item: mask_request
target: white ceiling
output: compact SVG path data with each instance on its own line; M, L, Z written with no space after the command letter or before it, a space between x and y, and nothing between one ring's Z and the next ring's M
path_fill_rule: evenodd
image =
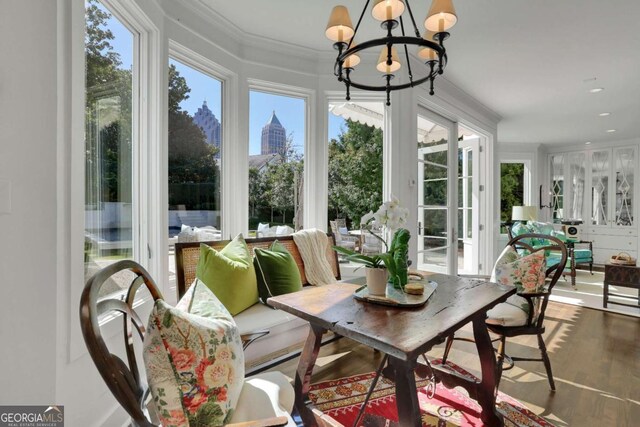
M450 60L444 76L452 83L503 117L499 125L499 140L503 142L562 143L604 142L640 137L640 63L640 0L455 0L459 23L452 29L452 36L446 43ZM226 0L199 0L246 33L270 39L287 42L318 51L332 52L331 42L325 38L324 31L329 14L334 5L345 4L355 25L364 5L362 0L245 0L230 2ZM362 40L381 36L381 30L367 11L358 38ZM410 1L420 29L431 1ZM603 87L604 91L593 95L587 91L595 87ZM600 112L611 112L609 117L598 117ZM606 129L616 129L616 133L607 133Z

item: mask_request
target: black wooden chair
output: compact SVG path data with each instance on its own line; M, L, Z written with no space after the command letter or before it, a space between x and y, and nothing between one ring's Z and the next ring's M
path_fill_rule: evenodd
M133 308L137 292L141 287L145 286L154 301L163 298L153 280L145 269L134 261L124 260L115 263L101 270L88 280L81 296L80 309L80 319L82 332L89 352L103 379L118 402L130 416L135 427L156 427L147 408L150 398L149 388L146 383L146 378L141 377L134 346L134 329L142 341L145 333L145 324ZM105 315L121 315L124 329L124 339L127 362L110 352L101 333L99 319ZM124 297L101 298L99 289L115 275L121 284L125 278L130 284ZM285 415L235 424L239 426L275 426L286 425L289 421ZM242 337L245 343L253 337ZM265 378L268 382L272 378ZM274 373L262 374L269 375Z
M543 337L545 330L544 321L546 308L553 288L564 271L567 260L567 249L563 242L557 238L552 236L536 234L523 234L513 238L507 243L520 253L528 254L544 250L546 258L553 253L557 254L554 260L554 264L547 267L546 272L547 282L543 291L535 293L517 293L517 295L525 299L529 309L525 319L520 323L507 326L498 324L491 321L491 311L488 312L487 327L490 331L498 335L497 363L496 388L499 384L503 370L512 369L515 361L536 361L544 363L551 390L555 391L555 384L552 373L551 364ZM536 335L541 358L529 358L505 355L506 339L522 335ZM442 359L445 364L454 340L472 341L465 338L457 338L450 336L446 341L444 354ZM546 246L533 246L534 241L544 241ZM509 367L503 368L505 358L509 363Z

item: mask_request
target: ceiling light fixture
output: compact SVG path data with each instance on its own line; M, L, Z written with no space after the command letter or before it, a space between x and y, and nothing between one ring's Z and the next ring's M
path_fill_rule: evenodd
M610 129L605 131L608 133L611 133L616 132L616 129Z
M386 36L360 43L356 45L354 41L363 18L371 0L367 0L354 30L347 8L341 5L333 7L324 35L334 42L334 47L338 52L334 67L334 74L346 87L346 100L350 100L350 88L354 87L361 90L386 92L386 105L390 106L390 92L416 86L430 81L430 95L434 95L434 80L438 74L442 74L447 62L447 54L443 42L451 35L447 31L457 23L457 17L452 0L433 0L423 26L428 30L421 36L408 0L374 0L371 12L373 18L381 22L382 29L386 31ZM353 78L354 67L360 62L359 51L382 47L376 67L383 75L385 85L371 85L360 83ZM409 46L418 46L417 55L427 66L426 74L414 79L409 58ZM406 64L408 82L395 84L390 84L396 72L403 67L399 52ZM406 36L403 15L405 8L408 13L415 36ZM401 35L393 35L392 30L399 25Z
M589 145L593 142L590 141L588 141L584 143L586 144L584 145Z
M593 88L588 91L591 93L598 93L603 91L605 89L600 87L598 88Z
M604 117L609 116L612 114L609 112L603 112L599 114L600 117Z

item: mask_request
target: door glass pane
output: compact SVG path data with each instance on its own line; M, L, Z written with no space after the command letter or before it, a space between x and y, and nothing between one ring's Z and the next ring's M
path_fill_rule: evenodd
M554 222L558 222L564 218L564 172L564 162L565 154L550 155L550 166L551 176L550 191L552 214L552 218Z
M133 72L134 34L129 30L98 1L86 2L86 24L85 47L86 71L85 77L86 99L85 159L86 163L85 200L85 234L84 257L86 278L100 269L118 260L134 257L134 201L132 197L133 189L133 152L135 144L133 120ZM111 287L106 286L101 289L104 294L122 290L114 280Z
M608 219L608 205L609 169L609 151L594 151L592 154L591 170L592 180L591 186L592 210L591 219L593 225L607 225Z
M614 150L615 162L615 174L616 179L615 186L616 201L615 210L615 223L619 226L633 226L633 203L635 152L635 148L623 148Z
M451 245L448 233L451 227L457 226L457 224L449 224L448 211L450 203L448 192L448 170L449 130L419 115L417 122L418 130L418 206L418 216L420 224L419 228L421 236L416 240L418 247L418 269L447 272L449 267L448 258L451 254ZM457 209L457 200L452 208ZM458 165L451 165L457 169Z
M447 265L447 248L425 251L418 254L419 261L418 265L428 266L431 270L442 271L446 271Z
M568 195L567 206L568 211L566 217L568 219L582 219L583 207L584 201L586 164L585 163L586 158L585 153L573 153L568 155L569 167L569 179L571 190Z

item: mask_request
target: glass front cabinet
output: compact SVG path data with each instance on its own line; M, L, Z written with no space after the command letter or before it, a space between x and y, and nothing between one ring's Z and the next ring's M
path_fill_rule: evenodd
M638 190L634 184L634 173L638 166L638 146L596 149L562 153L551 153L548 158L548 180L550 203L550 218L555 223L560 224L562 220L583 220L581 239L593 241L594 261L599 264L604 264L613 255L624 250L636 259L638 255L638 237L637 226L634 216L634 203L638 196Z

